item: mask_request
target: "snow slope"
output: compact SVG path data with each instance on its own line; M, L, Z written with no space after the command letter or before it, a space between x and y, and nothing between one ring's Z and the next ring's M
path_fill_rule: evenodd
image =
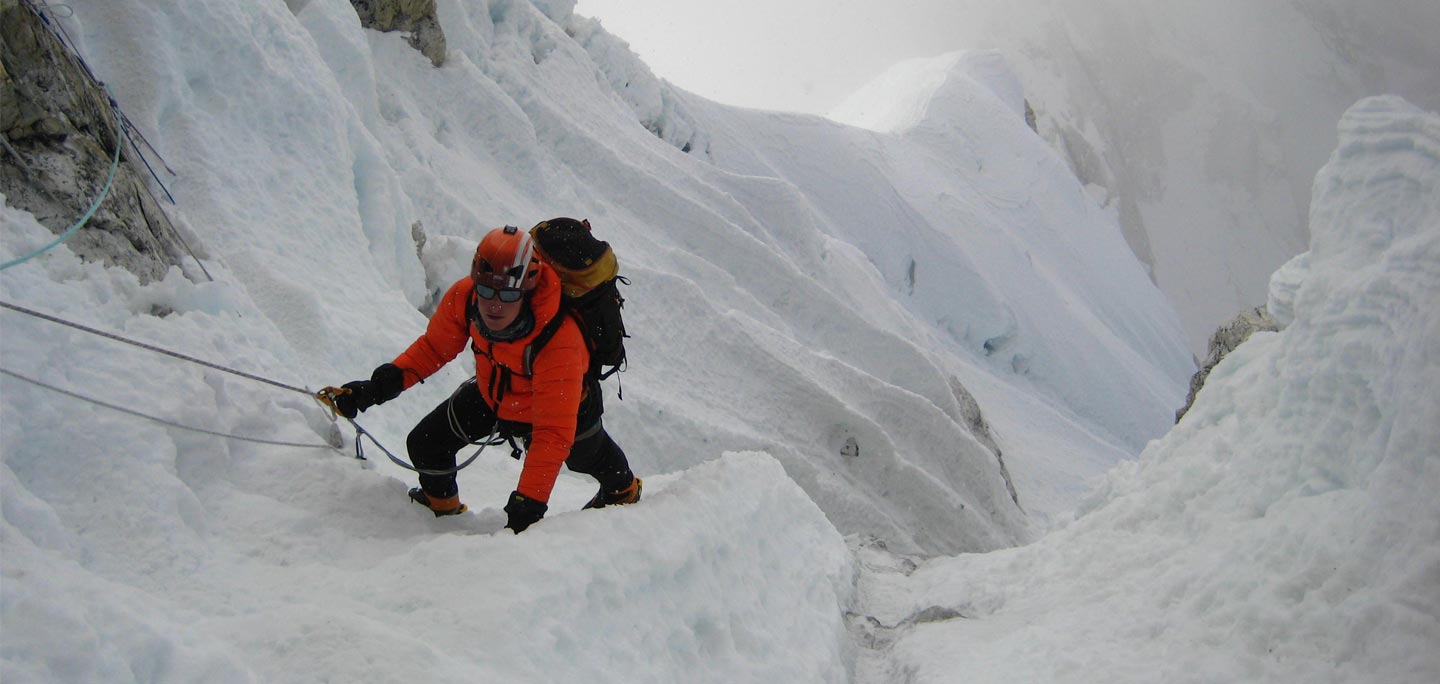
M518 463L486 452L459 479L473 515L437 521L404 498L412 477L368 449L369 462L327 447L274 446L187 432L74 399L10 375L0 378L1 656L4 681L412 681L419 678L639 681L849 681L857 561L844 544L926 555L999 549L1028 541L1072 508L1085 483L1165 432L1189 370L1179 320L1126 250L1115 221L1023 123L1006 65L990 53L959 61L911 132L885 136L822 119L721 108L660 83L615 39L559 2L440 0L450 57L438 70L399 36L363 31L345 0L72 1L62 24L173 170L174 216L217 280L205 283L192 264L148 285L60 249L0 274L0 298L294 385L316 387L366 376L418 335L431 294L462 274L473 241L491 227L563 215L588 217L619 250L625 275L632 366L605 419L648 484L641 506L580 514L593 482L563 474L547 519L517 538L501 530L500 503L515 484ZM141 351L7 310L0 313L0 366L34 380L204 430L321 446L332 427L308 397ZM469 375L465 360L360 420L384 443L398 449L411 425ZM52 237L30 214L0 202L0 256L9 261ZM971 423L971 394L994 431L1012 481Z
M362 377L417 335L432 291L460 273L471 244L486 228L564 214L589 216L623 254L634 364L606 418L648 483L640 505L579 513L594 483L563 474L546 520L513 537L498 510L520 464L486 452L460 478L472 515L437 520L404 499L410 478L369 447L369 462L323 445L331 426L306 396L165 358L10 311L0 312L0 365L7 371L193 427L314 447L227 440L146 421L4 375L0 385L0 677L9 682L574 681L1154 681L1432 681L1436 674L1436 407L1437 120L1393 99L1363 102L1346 121L1343 144L1317 186L1313 249L1275 280L1292 322L1284 333L1254 338L1217 369L1184 423L1110 478L1075 523L1024 548L916 562L890 553L992 550L1025 541L1070 508L1084 482L1160 434L1183 388L1184 345L1175 316L1126 253L1115 225L1022 124L1004 64L984 54L956 62L905 135L878 135L819 119L722 109L660 84L620 44L562 2L438 2L451 60L438 70L397 36L364 32L343 0L140 2L73 1L66 29L174 170L175 215L217 282L180 273L148 285L60 249L0 274L3 299L289 383L315 386ZM457 366L361 419L391 447L468 373ZM0 257L8 261L51 239L33 216L0 202ZM996 458L971 431L960 387L975 395L1004 450L1024 511L1011 500Z
M940 334L936 343L962 357L982 354L1001 377L1021 377L1039 393L1060 396L1065 407L1137 451L1153 435L1149 426L1163 422L1154 412L1169 402L1170 383L1193 372L1190 356L1173 343L1181 328L1164 297L1153 287L1136 286L1146 278L1115 229L1115 217L1095 205L1052 151L1024 123L1023 93L1008 63L997 52L960 53L919 65L932 86L917 100L895 106L908 112L898 136L851 129L817 128L805 118L749 114L740 129L715 126L710 147L718 165L742 173L778 177L793 185L821 215L817 230L860 248L906 305ZM757 133L787 143L783 146L741 145L742 135ZM823 143L837 134L854 141L837 149ZM829 170L853 168L861 171L837 179ZM1098 389L1112 400L1093 401Z
M955 386L973 387L1020 480L1040 481L1052 459L1096 474L1163 431L1186 373L1173 314L1133 266L1107 222L1054 158L1032 143L1009 175L960 173L977 167L1002 168L1014 154L1000 143L955 150L958 159L932 161L930 147L890 142L813 117L782 117L742 145L728 132L757 127L757 114L710 105L663 86L591 22L546 4L547 15L525 3L439 3L452 58L441 70L426 65L399 37L360 31L344 2L236 5L216 0L178 12L77 3L71 32L175 170L180 222L226 273L218 278L230 304L200 314L242 317L271 333L262 346L291 376L322 384L361 376L403 347L423 324L416 308L464 268L460 242L416 260L411 224L418 219L429 235L474 239L490 226L564 214L588 216L618 247L634 284L628 314L635 337L625 403L613 402L610 420L644 470L674 470L737 448L770 450L843 531L877 535L910 550L994 549L1028 537L1031 524L1011 499L996 458L968 432ZM369 418L372 428L394 442L465 373L458 369ZM1027 507L1043 519L1074 501L1079 485L1029 486ZM1038 412L1077 448L1060 456L1019 434ZM990 106L973 114L976 128L1004 132L1003 142L1027 140L1009 113ZM1084 230L1053 248L1073 253L1043 262L1051 237L1078 220ZM902 244L914 243L934 256L915 255L913 294ZM1084 347L1091 363L1077 365L1059 357L1064 345ZM1037 322L1054 316L1071 323L1047 341ZM968 203L986 218L954 225L952 213ZM930 184L914 199L894 190L919 176ZM864 457L846 460L839 451L854 438ZM1116 309L1154 332L1132 334ZM1013 387L1037 400L1020 409ZM237 35L212 36L216 26L237 27ZM894 174L870 173L876 163L896 166ZM456 259L448 277L435 263Z
M863 585L862 595L881 597L880 624L905 626L868 673L905 673L906 682L1208 682L1430 682L1440 674L1440 507L1433 493L1440 487L1440 401L1440 186L1440 119L1396 98L1372 98L1355 105L1341 122L1339 147L1316 179L1307 266L1286 269L1273 292L1294 314L1286 330L1256 335L1216 366L1190 413L1166 437L1151 444L1138 461L1117 468L1074 524L1024 548L934 560L905 579L893 573Z

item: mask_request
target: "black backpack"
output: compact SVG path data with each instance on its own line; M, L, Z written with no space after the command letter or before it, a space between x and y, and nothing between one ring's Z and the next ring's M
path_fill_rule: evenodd
M530 230L539 258L552 267L560 276L563 292L560 312L542 329L525 353L525 374L531 375L533 359L558 330L567 316L574 318L581 330L590 354L590 363L587 376L602 380L622 370L627 363L623 339L627 337L621 313L624 301L618 289L620 283L628 284L628 280L618 275L618 262L609 244L594 237L588 220L579 221L562 217L540 222Z

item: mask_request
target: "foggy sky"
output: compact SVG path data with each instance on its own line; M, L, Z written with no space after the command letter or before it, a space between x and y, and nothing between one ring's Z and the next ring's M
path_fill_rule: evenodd
M1013 35L1040 30L1061 11L1048 0L735 0L719 3L706 0L578 0L575 13L600 19L609 32L627 41L656 74L685 89L717 101L741 106L823 114L899 60L933 56L960 49L1014 48ZM1440 106L1440 41L1440 3L1433 0L1379 0L1369 3L1334 1L1307 4L1313 20L1351 26L1357 33L1326 38L1342 54L1354 48L1362 52L1383 52L1395 70L1391 90L1429 108ZM1096 24L1123 22L1123 3L1089 0L1079 6L1066 3L1069 15L1091 13ZM1188 38L1217 38L1203 20ZM1255 44L1271 42L1254 32L1248 36L1222 36ZM1210 2L1185 3L1221 15L1230 13ZM1237 3L1236 7L1275 6L1287 4L1276 0ZM1266 33L1265 28L1251 25L1248 30ZM1277 48L1283 49L1284 39L1276 38ZM1266 69L1263 59L1253 67ZM1011 54L1022 62L1027 56Z
M1173 0L1159 3L1130 0L838 0L580 0L574 12L599 19L609 33L627 41L658 77L717 102L755 108L825 114L899 61L965 50L996 48L1012 63L1039 120L1038 131L1062 153L1083 185L1097 189L1103 205L1116 212L1125 238L1181 314L1197 356L1203 356L1209 334L1238 311L1265 304L1269 274L1306 247L1308 204L1315 174L1333 149L1340 114L1365 95L1397 94L1428 110L1440 109L1440 0Z
M956 45L966 3L949 0L895 0L887 3L870 0L732 0L722 3L687 0L580 0L574 12L599 19L609 32L625 40L658 76L709 99L739 106L823 114L897 61L918 57L930 57L962 47L994 47L989 45Z

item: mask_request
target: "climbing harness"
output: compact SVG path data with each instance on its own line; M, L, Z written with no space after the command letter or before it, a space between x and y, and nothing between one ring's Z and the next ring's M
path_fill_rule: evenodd
M510 456L514 459L519 460L524 450L516 443L514 435L504 428L504 422L497 417L490 436L481 441L474 440L464 430L454 408L455 398L468 387L476 384L476 379L473 375L469 380L459 386L451 395L447 402L447 417L452 434L456 435L472 445L480 445L482 449L486 446L496 446L508 442L511 448Z

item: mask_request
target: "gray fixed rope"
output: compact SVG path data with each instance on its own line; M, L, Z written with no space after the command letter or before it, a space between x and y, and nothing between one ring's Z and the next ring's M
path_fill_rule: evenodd
M303 394L313 399L317 396L310 390L230 368L118 335L69 321L31 309L0 300L0 307L88 333L255 381ZM6 375L77 399L181 429L224 437L269 444L315 448L337 448L338 444L321 445L278 442L216 432L177 423L105 402L35 380L11 371L0 369ZM351 421L358 430L358 425Z
M79 400L178 429L224 438L269 445L305 448L333 449L338 445L291 442L250 437L200 428L179 423L103 401L61 388L0 367L0 374Z
M371 434L352 418L340 414L333 404L333 397L324 390L317 392L231 368L63 319L31 309L0 300L0 307L157 353L290 391L300 393L318 401L332 413L331 421L336 416L344 418L355 431L355 454L357 459L366 460L361 438L367 439L383 452L397 465L415 472L428 475L446 475L455 473L471 464L487 446L497 445L498 426L484 442L467 441L480 447L470 458L453 469L439 470L419 469L397 457ZM176 427L199 432L209 431L178 424L118 407L30 379L5 370L7 375L77 398ZM300 446L313 447L318 445L306 445L284 444L288 446ZM330 444L324 448L333 448Z
M314 396L311 390L283 383L234 369L145 343L69 321L31 309L0 300L1 307L85 332L200 365L248 379L268 384L291 391Z
M0 300L0 307L99 336L211 368L313 397L313 393L308 390L233 369L76 323L24 307ZM45 389L100 406L184 430L240 440L273 445L331 449L339 445L329 444L323 445L276 441L218 432L186 425L133 410L67 390L5 369L0 369L0 373Z

